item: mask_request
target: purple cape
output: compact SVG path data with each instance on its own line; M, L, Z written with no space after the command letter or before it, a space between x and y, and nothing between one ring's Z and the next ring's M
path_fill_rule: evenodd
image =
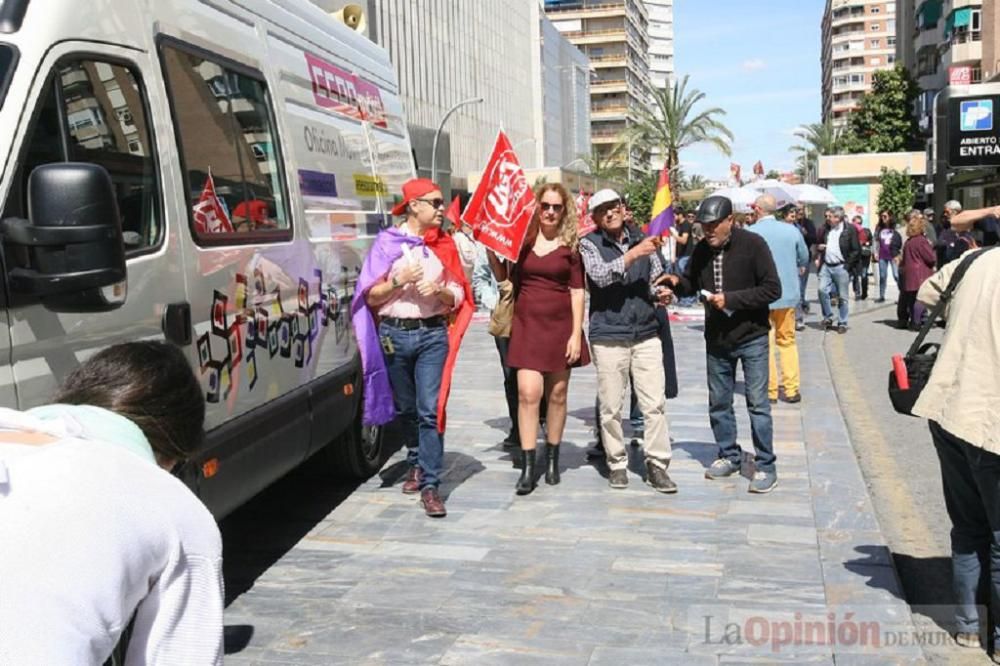
M363 424L368 425L380 425L390 422L395 416L393 395L374 317L365 300L368 290L386 276L393 264L403 253L402 246L418 247L424 245L422 238L404 234L396 228L388 228L378 234L365 260L356 285L351 307L352 320L363 370Z

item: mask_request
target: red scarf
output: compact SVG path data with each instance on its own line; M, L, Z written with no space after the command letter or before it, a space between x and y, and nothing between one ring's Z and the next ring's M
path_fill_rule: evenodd
M475 308L471 287L467 279L453 238L437 227L433 227L424 234L423 241L435 254L442 264L446 273L463 287L464 296L458 309L451 318L448 330L449 349L443 371L438 403L437 423L439 432L444 433L446 424L446 408L451 386L453 372L461 342L474 314Z

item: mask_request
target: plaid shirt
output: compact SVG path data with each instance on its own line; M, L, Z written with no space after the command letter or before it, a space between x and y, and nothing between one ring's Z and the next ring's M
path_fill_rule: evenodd
M720 250L714 253L713 262L713 267L714 289L715 293L722 293L724 289L723 271L723 267L725 248L721 248Z
M621 237L617 240L612 240L623 254L608 263L604 261L597 246L588 238L580 239L579 248L587 276L598 287L606 287L617 282L625 282L626 272L624 253L628 251L630 238L628 226L623 228ZM653 286L656 279L664 273L663 264L659 256L659 251L649 255L650 263L649 285L651 294L656 293Z

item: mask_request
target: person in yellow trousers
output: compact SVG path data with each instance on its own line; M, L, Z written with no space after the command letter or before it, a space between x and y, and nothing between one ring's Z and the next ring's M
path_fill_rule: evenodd
M807 269L809 258L807 247L801 233L791 224L779 221L775 218L776 202L773 196L766 194L757 198L753 207L758 219L756 223L746 229L760 235L766 242L772 254L782 287L781 297L770 305L769 361L770 365L768 393L771 403L776 403L779 397L779 377L776 367L780 364L782 385L784 389L783 400L790 403L801 402L799 360L796 340L795 319L795 310L800 297L800 275ZM779 358L779 364L775 360L776 352Z

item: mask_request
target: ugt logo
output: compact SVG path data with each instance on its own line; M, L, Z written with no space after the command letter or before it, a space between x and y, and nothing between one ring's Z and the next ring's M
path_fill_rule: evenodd
M960 105L960 128L962 132L985 131L989 131L993 129L993 100L971 100L969 101L962 101Z
M513 151L508 150L503 152L495 163L493 171L484 177L494 185L486 198L484 213L491 225L498 228L511 227L526 210L530 213L528 202L530 191Z

